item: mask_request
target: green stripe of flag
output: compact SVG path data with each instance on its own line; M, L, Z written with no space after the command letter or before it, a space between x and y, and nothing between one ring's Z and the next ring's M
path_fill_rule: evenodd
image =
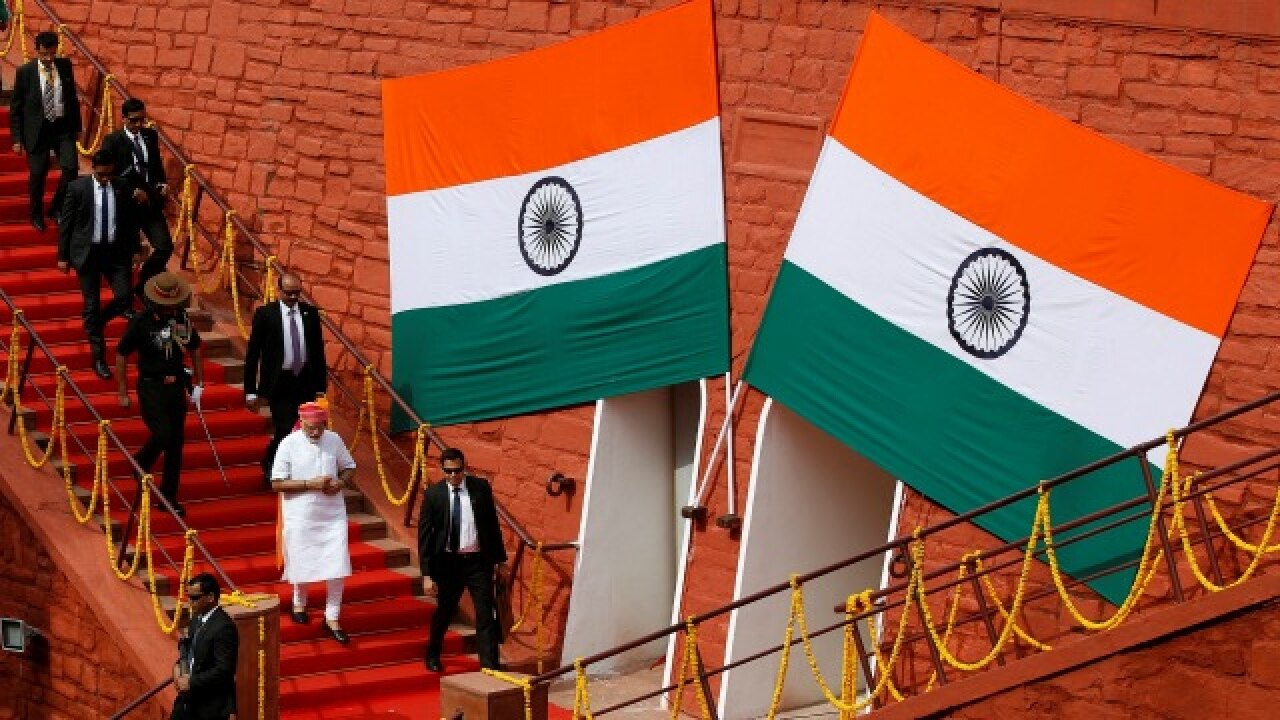
M793 264L784 261L746 369L746 380L934 501L955 512L965 512L1119 451L1119 446L1033 402L941 350L881 318ZM1070 482L1051 493L1051 503L1055 525L1145 493L1139 461L1128 461ZM1059 554L1067 571L1079 577L1139 553L1148 524L1141 520L1077 543ZM1035 498L983 516L976 524L1008 542L1027 535L1034 511ZM1126 595L1133 576L1131 570L1093 582L1090 586L1115 603Z
M650 389L723 373L728 363L727 275L724 244L718 244L632 270L475 303L400 312L392 317L394 384L420 414L433 424L445 425L511 416Z

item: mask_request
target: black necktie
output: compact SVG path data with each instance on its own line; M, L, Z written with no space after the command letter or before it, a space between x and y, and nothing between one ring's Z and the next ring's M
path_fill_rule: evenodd
M448 552L458 552L460 545L460 521L461 517L460 498L460 488L454 487L453 492L448 547Z
M194 664L194 649L196 640L204 623L199 617L192 620L190 628L190 640L188 644L188 672L190 672Z

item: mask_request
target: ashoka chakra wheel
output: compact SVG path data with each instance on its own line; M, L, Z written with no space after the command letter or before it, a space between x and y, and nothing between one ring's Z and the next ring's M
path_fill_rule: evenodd
M554 275L564 270L575 256L581 242L583 226L583 213L577 193L569 183L560 177L550 176L537 181L527 193L520 209L518 232L520 250L527 265L536 273L546 276Z
M965 351L977 357L991 359L1007 353L1019 339L1026 326L1030 307L1030 295L1025 271L1013 255L998 248L985 248L970 254L960 266L953 278L947 300L948 323L952 336Z

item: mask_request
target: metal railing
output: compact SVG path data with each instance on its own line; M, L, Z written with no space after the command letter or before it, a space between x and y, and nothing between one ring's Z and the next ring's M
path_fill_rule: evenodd
M913 536L896 539L821 568L804 573L688 619L531 678L531 686L543 684L605 660L687 630L831 574L859 564L895 556L895 564L910 563L912 545L957 527L970 525L982 517L1119 463L1136 460L1141 467L1148 493L1051 527L1055 552L1126 524L1154 519L1172 602L1180 603L1188 599L1170 543L1166 517L1169 510L1181 505L1174 497L1159 499L1147 459L1148 452L1165 444L1166 438L1156 438L918 531ZM956 617L955 626L980 624L976 632L995 645L997 610L988 604L979 584L989 577L1020 564L1031 535L980 553L983 564L979 570L972 556L918 574L922 595L970 585L976 595L978 609ZM1224 582L1215 541L1225 538L1225 531L1210 528L1201 501L1212 492L1252 480L1280 468L1280 448L1272 448L1199 474L1197 485L1180 497L1192 512L1201 550L1207 556L1211 581L1219 585ZM859 623L875 623L891 611L905 609L913 583L900 581L909 572L897 572L898 581L869 594L872 608L807 633L810 640L852 626L858 665L865 678L878 676L875 649L865 645ZM1177 441L1280 401L1279 391L1172 432ZM709 680L732 669L775 655L805 641L797 637L712 669L700 665L690 680L708 688ZM931 633L922 629L905 636L903 644L925 642L938 684L948 683L947 670ZM1132 570L1141 560L1120 560L1086 576L1070 578L1063 586L1074 590L1108 576ZM594 716L605 715L681 689L677 682L593 711ZM1028 603L1060 592L1050 585L1026 596ZM1236 533L1271 519L1267 516L1240 521ZM710 716L716 717L714 699L708 694ZM1044 546L1033 552L1038 560L1046 554ZM850 609L841 604L833 610L843 613ZM918 623L922 628L928 620L921 615Z
M170 677L159 683L137 697L124 707L111 716L111 720L120 720L128 715L163 690L173 683L173 678Z

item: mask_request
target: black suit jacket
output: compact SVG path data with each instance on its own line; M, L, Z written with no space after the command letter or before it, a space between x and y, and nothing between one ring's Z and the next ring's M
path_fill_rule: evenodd
M102 150L110 153L114 161L115 173L126 180L133 190L141 189L148 193L153 204L163 200L156 191L156 186L168 183L160 151L158 132L153 128L144 127L139 132L147 155L146 175L135 170L134 153L133 144L124 129L114 130L103 139Z
M220 607L214 610L196 636L180 654L180 662L185 662L189 656L194 659L191 669L189 690L179 695L173 717L194 720L222 718L237 712L235 679L239 645L238 632L229 615Z
M431 569L432 558L447 551L451 498L450 486L445 480L430 486L423 494L418 527L418 544L421 570L424 575L437 579ZM496 564L507 561L507 556L503 542L491 486L484 478L467 475L464 481L471 501L482 556L489 562Z
M278 301L262 305L255 311L246 351L243 386L245 394L269 398L281 372L284 354L284 336L281 306ZM299 301L297 306L301 316L307 358L300 378L306 394L326 392L327 387L327 370L322 329L317 309L312 305Z
M36 142L43 120L43 104L37 59L33 59L17 68L10 104L10 120L13 143L20 144L29 152ZM82 131L81 112L71 62L69 58L57 57L53 61L60 78L64 111L65 129L77 135Z
M97 180L92 176L81 176L69 184L59 220L58 260L68 262L77 270L82 270L93 242L94 220L94 194L97 190ZM111 247L112 259L118 262L129 262L131 257L139 248L138 228L136 219L137 205L132 199L131 190L125 180L113 177L110 182L115 196L116 218L116 234Z

